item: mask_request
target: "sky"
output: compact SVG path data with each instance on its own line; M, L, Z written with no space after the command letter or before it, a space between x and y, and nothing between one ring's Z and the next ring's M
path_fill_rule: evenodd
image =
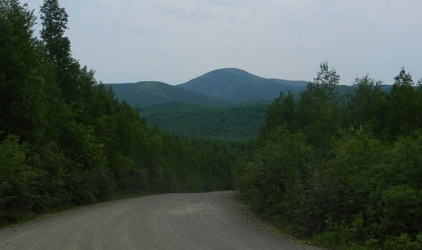
M321 62L328 62L329 68L334 68L341 77L340 84L350 85L358 77L366 75L391 85L403 66L411 74L415 82L422 77L422 0L207 0L59 0L60 6L65 8L69 17L66 35L71 41L72 56L90 69L94 70L97 81L107 83L127 83L154 80L174 85L183 83L210 71L222 68L238 68L265 78L312 81L316 77ZM43 0L21 0L21 3L28 3L38 17Z

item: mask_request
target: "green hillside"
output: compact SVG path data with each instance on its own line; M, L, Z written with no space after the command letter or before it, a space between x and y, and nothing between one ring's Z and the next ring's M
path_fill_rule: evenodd
M162 131L184 136L194 136L209 139L235 141L243 141L253 139L257 136L262 123L264 119L265 111L268 105L264 103L249 105L248 104L225 107L215 107L194 105L179 103L165 103L141 109L141 115L147 119L147 124L151 126L156 126Z
M229 105L231 102L212 97L204 96L194 92L170 85L165 83L153 81L148 81L144 82L119 84L107 84L113 87L113 89L116 95L120 100L124 100L132 106L135 107L139 106L146 107L157 104L176 101L191 104L214 106Z
M224 69L215 70L191 80L186 83L178 85L178 87L204 95L232 101L238 103L254 100L265 99L271 99L272 100L278 97L281 91L288 91L297 92L305 89L307 82L303 81L291 81L275 79L268 79L256 76L239 69L230 68Z

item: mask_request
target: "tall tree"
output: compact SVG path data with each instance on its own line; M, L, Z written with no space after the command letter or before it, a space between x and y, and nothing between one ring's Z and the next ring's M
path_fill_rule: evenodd
M406 72L404 68L402 68L398 76L394 77L395 81L393 85L392 89L390 93L389 100L390 108L389 106L388 126L389 124L388 131L391 136L405 135L410 133L416 129L417 120L419 115L421 111L418 108L418 95L414 87L414 82L410 74Z
M416 101L417 105L416 105L418 113L417 116L417 128L422 128L422 78L420 79L419 79L417 83L417 87L416 92L417 92L416 97Z
M72 101L76 98L80 89L80 84L78 81L78 77L80 69L80 64L71 57L71 47L69 39L65 36L65 32L67 29L68 16L64 8L60 7L58 0L45 0L40 10L42 23L41 37L45 43L48 55L55 65L56 69L56 76L59 86L62 90L62 96L66 101L68 103Z
M56 64L59 71L65 70L70 62L70 57L71 53L70 42L68 38L64 36L65 31L68 29L67 24L68 20L68 16L64 8L61 8L57 0L45 0L40 10L41 14L41 18L43 27L41 31L41 38L45 41L49 54L51 58Z
M338 102L336 88L339 82L340 78L335 69L329 69L328 63L325 62L320 65L320 70L313 82L308 83L307 88L304 92L301 93L301 98L298 104L298 116L300 120L298 126L303 129L305 135L312 144L324 151L328 148L333 137L337 132L340 120L340 113L337 104Z
M360 78L355 78L354 85L355 88L353 92L345 95L346 116L345 118L347 123L346 126L350 124L354 126L357 129L363 125L371 128L373 132L379 135L384 130L386 122L385 120L387 109L387 101L386 99L387 93L382 90L382 81L376 81L367 75Z

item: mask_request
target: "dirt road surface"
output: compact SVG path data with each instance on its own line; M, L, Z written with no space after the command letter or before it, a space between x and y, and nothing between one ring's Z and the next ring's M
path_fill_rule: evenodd
M244 222L234 210L227 204L233 192L215 192L202 194L164 194L103 203L79 208L61 213L43 216L30 222L0 230L0 250L10 249L23 250L29 249L38 250L98 250L102 249L119 250L129 249L138 250L238 250L256 250L260 249L271 250L275 249L290 250L302 249L301 247L279 239L274 238Z

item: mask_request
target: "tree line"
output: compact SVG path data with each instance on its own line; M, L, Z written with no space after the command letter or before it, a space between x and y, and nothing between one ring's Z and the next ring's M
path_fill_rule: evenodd
M300 98L295 99L291 93L282 93L267 109L266 118L259 137L242 160L235 168L235 184L238 190L238 195L257 213L273 222L281 228L302 237L312 238L314 243L327 247L339 249L422 249L422 81L414 82L411 75L403 68L395 78L394 84L390 90L386 91L382 87L382 82L371 78L368 75L355 79L353 92L338 96L335 89L341 79L334 69L330 69L326 62L321 64L317 77L307 85L306 90L300 94Z
M57 0L45 0L40 10L42 28L39 39L34 34L35 16L33 10L16 0L1 0L0 5L0 208L0 225L12 223L48 211L106 200L119 195L170 192L194 192L231 189L232 183L232 166L240 150L238 145L217 141L208 141L165 134L147 126L145 121L134 108L116 98L112 89L96 82L93 72L72 57L70 41L66 36L68 16Z

